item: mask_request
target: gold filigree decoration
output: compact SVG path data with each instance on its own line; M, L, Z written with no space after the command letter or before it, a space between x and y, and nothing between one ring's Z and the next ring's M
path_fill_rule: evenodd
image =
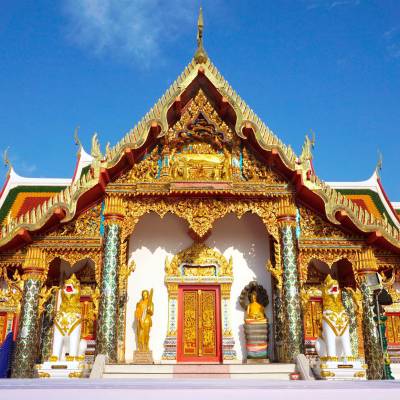
M305 207L301 206L299 207L300 215L300 221L301 237L310 238L326 238L349 239L354 238L354 236L347 234L343 231L337 227L332 224L325 221L319 216L310 210Z
M167 137L168 141L175 139L176 133L183 130L201 113L211 122L214 124L218 131L222 132L226 141L230 142L233 140L234 134L231 128L224 122L210 102L204 92L200 89L193 99L185 109L180 119L177 121L175 125L168 130Z
M304 248L300 248L299 255L299 263L300 281L302 285L307 282L310 271L310 264L312 260L318 260L323 262L327 264L330 269L334 263L344 259L347 259L352 265L354 273L358 267L356 267L357 259L360 250L356 248L352 249L339 247L328 248L318 247Z
M100 237L100 221L101 205L98 205L84 212L80 215L74 220L63 225L59 228L47 234L46 236L51 237L57 236L66 237L85 237L96 238Z
M166 280L172 277L176 277L186 275L205 276L204 271L213 273L211 275L232 277L232 258L230 258L228 262L225 257L219 252L208 247L202 243L194 243L192 246L176 254L170 262L166 257L165 266ZM194 272L194 274L185 273L186 267L188 272ZM217 266L217 274L214 274L215 268ZM196 269L201 271L195 271Z
M381 249L375 249L374 253L378 264L379 270L387 271L386 270L400 271L400 256L386 251ZM400 281L400 276L399 279Z
M262 162L257 159L253 154L248 151L246 147L243 147L242 153L243 155L243 177L248 181L261 181L268 184L275 185L283 185L288 184L286 180L271 168L266 165Z
M7 277L7 270L4 266L0 271L0 281L2 280L6 283L0 287L0 302L2 311L11 312L19 312L21 306L23 291L24 282L17 270L15 270L12 280Z
M268 260L266 266L266 270L271 273L271 274L276 280L277 284L277 288L280 290L282 290L283 280L282 276L283 272L281 265L277 265L274 267L270 260Z
M159 147L157 145L152 151L144 156L142 160L133 165L131 169L126 172L115 180L115 183L125 183L148 182L152 182L157 179L158 169L158 163L160 159L159 151Z
M45 247L44 252L45 250L48 266L54 259L59 258L69 263L72 268L77 262L84 260L92 260L94 264L95 272L95 277L97 285L100 285L101 267L101 248L87 248L83 247L75 248L49 247Z
M197 234L200 238L204 237L212 228L214 222L223 217L229 213L234 213L239 219L246 213L253 213L259 216L262 220L267 229L269 234L272 235L276 242L279 242L279 238L277 222L277 205L276 201L272 199L262 200L240 200L232 201L221 199L177 199L153 199L134 199L126 201L128 204L125 218L122 224L123 228L123 239L126 240L133 231L140 217L150 212L155 212L162 218L169 212L187 221L191 230Z

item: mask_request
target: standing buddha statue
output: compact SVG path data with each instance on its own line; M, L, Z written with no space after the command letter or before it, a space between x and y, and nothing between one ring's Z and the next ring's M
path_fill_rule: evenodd
M150 294L148 290L143 290L141 300L137 303L135 313L136 324L137 340L138 348L139 352L149 352L149 339L150 331L152 324L152 317L154 310L154 306L152 301L153 293L153 289L151 289Z

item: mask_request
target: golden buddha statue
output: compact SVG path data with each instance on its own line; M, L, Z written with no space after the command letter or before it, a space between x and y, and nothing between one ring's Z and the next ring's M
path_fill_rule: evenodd
M258 322L266 321L265 311L263 306L259 303L257 301L257 293L256 291L252 291L249 296L250 302L247 307L245 318L246 321L260 321Z
M139 352L149 352L149 337L150 329L152 325L152 317L154 310L154 306L152 301L153 293L153 289L151 289L150 294L148 290L142 290L142 299L137 303L135 313L136 324L137 340L138 348Z

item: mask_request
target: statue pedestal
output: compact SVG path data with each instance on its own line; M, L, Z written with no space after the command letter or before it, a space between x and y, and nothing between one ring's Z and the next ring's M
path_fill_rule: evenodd
M142 352L137 350L135 352L134 350L133 363L136 364L154 364L154 363L151 351L146 352Z
M87 378L89 375L90 367L86 361L47 361L42 364L37 364L35 368L36 368L37 372L39 378Z
M249 320L245 320L244 328L246 340L247 359L246 363L256 364L258 363L263 364L268 362L268 325L266 320L257 321L255 320Z
M346 361L346 359L334 360L327 360L323 357L318 360L313 368L313 370L317 378L323 380L366 380L366 370L367 366L359 359Z

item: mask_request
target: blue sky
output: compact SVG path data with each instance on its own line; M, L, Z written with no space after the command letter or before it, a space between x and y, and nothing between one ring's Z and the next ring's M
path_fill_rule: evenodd
M239 94L276 134L299 153L306 133L311 129L316 132L315 169L320 178L329 181L366 180L373 173L377 160L377 148L383 153L382 181L391 201L400 200L399 154L400 142L400 0L298 0L242 1L204 0L205 47L214 63ZM195 50L196 24L199 1L179 0L162 1L152 0L0 0L0 150L10 146L10 157L19 175L45 177L68 177L72 175L76 157L73 133L75 126L80 125L80 138L88 151L93 133L98 131L103 147L109 140L113 145L146 113L189 62Z

